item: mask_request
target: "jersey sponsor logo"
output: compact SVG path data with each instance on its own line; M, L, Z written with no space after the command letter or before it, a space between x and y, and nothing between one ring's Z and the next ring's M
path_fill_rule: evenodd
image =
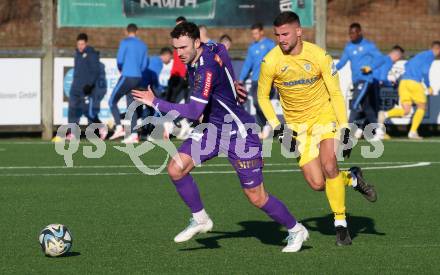
M205 79L205 83L204 88L202 93L203 97L208 98L211 90L212 84L212 72L208 71L206 73Z
M305 85L310 85L317 81L320 77L319 76L315 76L315 77L308 79L301 79L292 81L284 82L283 83L284 86L288 86Z
M220 57L216 54L214 57L215 61L220 65L221 68L223 65L223 63Z

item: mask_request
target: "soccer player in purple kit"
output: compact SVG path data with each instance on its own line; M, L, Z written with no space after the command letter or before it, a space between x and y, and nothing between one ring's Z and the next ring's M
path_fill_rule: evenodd
M188 241L196 234L211 231L213 227L213 222L205 210L196 184L190 173L195 166L215 157L220 153L225 153L237 174L244 192L251 203L262 210L275 221L286 227L288 231L287 243L282 252L296 252L300 250L303 242L307 240L309 235L305 227L296 221L284 204L276 198L265 191L263 183L261 145L257 134L246 128L245 124L251 123L255 124L253 117L238 103L230 66L230 60L223 45L206 45L201 43L199 31L195 24L187 22L177 25L171 33L173 46L177 51L180 59L187 65L192 92L189 103L183 104L175 104L156 98L150 88L146 91L133 91L133 95L136 100L166 113L172 110L179 112L179 116L195 120L203 116L202 123L208 123L215 127L206 129L201 132L192 134L178 149L179 162L175 155L168 165L168 173L179 195L192 212L192 217L188 226L173 239L177 243ZM212 148L211 152L199 154L202 148ZM257 148L253 156L242 152ZM227 132L222 131L224 124L229 124L230 128Z

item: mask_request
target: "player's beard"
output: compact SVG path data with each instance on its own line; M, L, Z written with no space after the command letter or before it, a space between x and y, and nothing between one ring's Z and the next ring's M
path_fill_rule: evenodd
M286 50L284 45L280 44L280 48L281 48L284 54L290 54L292 51L296 46L298 42L297 40L295 43L290 43L289 47Z

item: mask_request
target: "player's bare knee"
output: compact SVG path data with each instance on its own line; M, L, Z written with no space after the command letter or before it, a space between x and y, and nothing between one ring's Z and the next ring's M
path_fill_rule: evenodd
M250 203L259 208L263 207L264 205L267 201L268 197L265 191L261 191L257 186L257 188L245 189L244 191Z
M325 182L323 181L318 181L320 182L315 182L311 183L309 182L311 188L315 191L324 191L325 189Z
M417 109L426 110L426 104L422 103L419 103L415 106L417 106Z
M322 166L323 172L326 178L333 178L337 176L339 172L338 169L337 165L335 161L329 161L327 162L322 164Z
M173 180L180 180L184 175L184 169L178 165L177 166L177 162L173 160L171 160L167 167L167 171L169 175L169 177Z

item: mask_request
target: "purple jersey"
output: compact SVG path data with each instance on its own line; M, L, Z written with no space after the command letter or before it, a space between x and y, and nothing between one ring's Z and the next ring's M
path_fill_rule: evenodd
M244 127L244 123L255 123L254 118L244 110L243 106L238 103L236 99L236 93L231 70L232 66L231 61L227 53L226 49L222 49L220 45L212 44L206 45L202 43L203 51L196 64L188 65L189 81L192 91L191 99L207 105L203 112L203 123L213 123L221 131L221 126L225 121L225 116L229 114L233 118L232 128L245 135L246 131Z

